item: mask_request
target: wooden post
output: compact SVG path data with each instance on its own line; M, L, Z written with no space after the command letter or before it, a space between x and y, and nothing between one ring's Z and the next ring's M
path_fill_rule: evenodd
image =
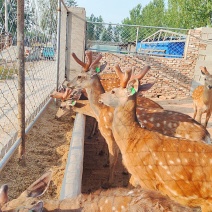
M19 147L19 160L24 166L25 162L25 76L24 49L24 0L17 0L17 39L18 59L17 63L18 69L18 116L19 130L18 135L21 139L21 143Z

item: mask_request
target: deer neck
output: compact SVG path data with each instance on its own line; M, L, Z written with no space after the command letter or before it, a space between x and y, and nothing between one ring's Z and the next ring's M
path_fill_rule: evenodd
M210 105L211 108L212 106L212 89L207 89L204 85L203 97L203 101L206 105Z
M105 105L103 105L100 103L99 102L100 95L105 92L103 87L98 76L96 75L92 78L90 86L86 88L86 90L88 97L90 105L96 117L99 117L101 111L104 106L105 108Z
M115 109L113 119L112 128L114 137L122 153L123 153L127 150L128 142L130 141L129 137L136 132L135 132L137 127L140 128L139 124L136 121L136 106L135 95L130 97L129 98L126 104L119 106L116 108Z

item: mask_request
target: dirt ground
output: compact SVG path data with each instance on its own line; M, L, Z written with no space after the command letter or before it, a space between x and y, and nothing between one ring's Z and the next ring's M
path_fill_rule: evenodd
M43 173L51 168L54 172L53 178L50 187L44 197L47 198L55 199L59 198L62 181L64 175L64 171L74 122L74 118L70 116L64 117L60 120L56 120L54 117L57 109L53 101L51 103L33 127L27 136L26 141L26 167L20 166L17 162L17 155L14 155L13 157L1 173L0 176L0 185L7 183L9 186L9 195L11 199L15 198L33 182L40 177ZM105 142L99 132L91 139L87 138L91 130L93 119L90 117L86 117L86 127L84 161L84 166L82 184L82 193L88 193L100 188L106 180L109 173L109 169L106 165L108 161L108 150ZM154 100L166 109L182 112L191 116L193 115L192 101L190 97L186 99L174 99L170 100L156 99L152 99ZM116 167L114 187L127 186L129 178L129 175L123 174L124 168L121 162L121 153ZM212 136L212 118L210 118L208 126L208 130Z

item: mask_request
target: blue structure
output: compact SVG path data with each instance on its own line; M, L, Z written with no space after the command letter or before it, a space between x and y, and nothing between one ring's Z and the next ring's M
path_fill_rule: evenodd
M184 53L185 41L183 42L176 42L166 41L162 42L158 41L159 42L141 42L137 44L136 48L137 52L141 52L141 53L145 51L148 54L148 50L154 55L163 56L169 58L182 58ZM144 51L142 51L143 49Z
M54 48L52 47L44 47L42 52L42 56L47 59L54 59L55 53Z
M169 58L182 58L184 54L184 51L186 39L187 35L163 29L161 29L144 39L140 42L137 43L136 47L136 51L139 53L143 54L159 56Z

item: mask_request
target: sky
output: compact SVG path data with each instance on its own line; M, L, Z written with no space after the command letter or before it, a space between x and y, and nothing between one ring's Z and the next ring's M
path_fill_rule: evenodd
M151 0L75 0L77 3L78 7L82 7L85 8L86 12L86 17L90 17L92 13L95 17L103 16L102 17L104 22L106 23L121 24L121 21L126 18L130 16L130 15L129 11L136 7L139 3L143 6L142 7L146 6Z

